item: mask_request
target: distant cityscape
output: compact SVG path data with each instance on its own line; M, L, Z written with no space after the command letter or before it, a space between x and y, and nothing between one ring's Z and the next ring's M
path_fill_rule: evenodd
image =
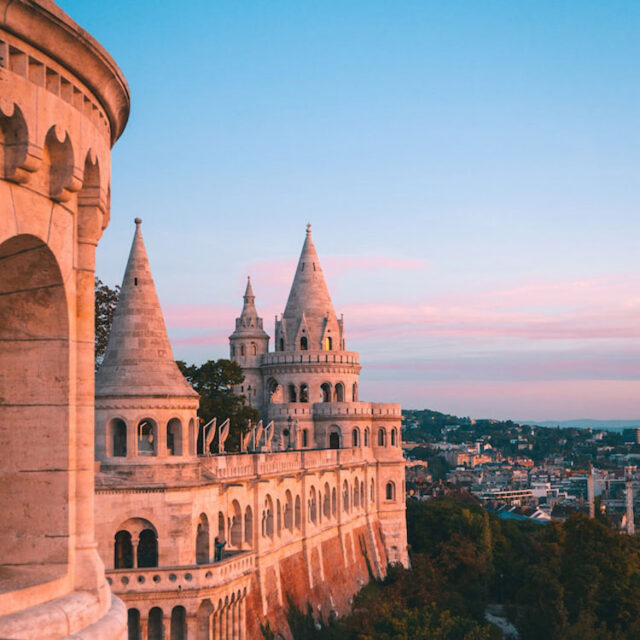
M580 421L570 421L570 426L544 426L486 419L462 418L428 410L404 410L403 415L404 449L407 460L407 493L410 498L424 500L454 492L467 491L498 517L547 523L553 520L566 520L573 512L581 512L607 521L615 527L630 534L635 533L635 515L638 511L640 444L640 423L617 421L607 429L604 422L587 420L579 427ZM593 423L603 424L602 428L593 428Z

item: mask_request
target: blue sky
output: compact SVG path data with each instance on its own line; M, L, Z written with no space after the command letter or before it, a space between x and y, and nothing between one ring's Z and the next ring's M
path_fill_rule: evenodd
M240 309L244 280L250 272L267 330L272 331L274 314L283 310L306 225L310 221L337 312L345 314L349 348L362 352L362 396L467 415L537 419L572 418L640 418L640 82L640 2L432 2L427 0L383 2L204 2L178 3L65 1L58 4L103 43L124 71L132 92L130 124L113 151L112 220L98 250L98 275L111 285L121 280L133 232L133 218L139 215L176 356L194 362L227 355L226 338Z

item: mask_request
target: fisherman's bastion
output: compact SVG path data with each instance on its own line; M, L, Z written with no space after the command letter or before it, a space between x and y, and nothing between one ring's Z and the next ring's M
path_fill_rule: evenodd
M130 106L128 85L114 61L93 38L49 0L0 0L0 481L0 636L3 640L94 639L154 639L260 640L263 623L287 637L286 610L290 601L325 618L348 613L353 594L372 577L383 576L389 563L408 564L400 406L359 401L359 354L348 350L345 322L336 316L308 225L285 310L275 323L272 351L248 281L241 313L229 338L230 358L239 364L246 378L236 391L261 413L262 420L249 428L237 454L224 451L229 425L201 424L197 415L199 400L174 361L138 219L104 361L94 377L94 277L96 248L110 216L110 150L125 128ZM221 559L215 541L226 541Z

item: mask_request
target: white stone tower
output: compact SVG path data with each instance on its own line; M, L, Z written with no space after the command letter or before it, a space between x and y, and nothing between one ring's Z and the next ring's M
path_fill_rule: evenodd
M263 319L258 316L255 304L255 299L250 278L248 278L241 315L236 319L235 330L229 338L230 344L230 359L242 367L245 379L234 391L239 394L243 394L247 398L248 404L262 412L264 397L263 381L260 367L262 356L268 352L269 344L269 337L263 328Z
M96 460L112 464L133 463L149 463L160 458L166 461L184 461L185 457L196 456L198 395L187 382L175 363L150 268L140 228L141 220L136 218L136 229L103 362L96 375Z

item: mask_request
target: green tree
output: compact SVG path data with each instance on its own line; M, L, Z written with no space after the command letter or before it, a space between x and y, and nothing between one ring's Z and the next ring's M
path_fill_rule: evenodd
M117 284L113 289L104 283L96 276L95 281L95 366L96 371L102 362L107 346L112 323L120 292L120 288Z
M240 437L249 427L249 422L254 423L260 419L260 415L258 411L247 404L245 397L234 393L233 387L242 383L245 378L238 364L227 359L218 360L210 360L201 365L188 365L181 361L177 361L177 365L187 380L200 395L200 405L198 413L201 424L205 424L215 417L219 425L228 418L230 422L230 433L225 445L227 451L240 451ZM198 437L199 446L198 450L202 451L202 433Z

